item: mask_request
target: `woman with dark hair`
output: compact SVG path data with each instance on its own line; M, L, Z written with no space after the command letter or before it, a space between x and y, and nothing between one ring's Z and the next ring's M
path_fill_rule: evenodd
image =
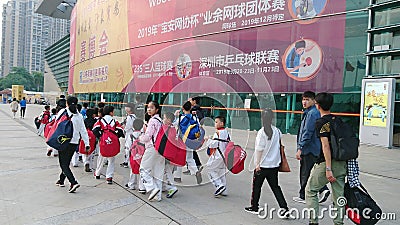
M145 143L145 151L141 161L140 170L140 176L142 180L146 190L146 192L150 192L148 200L161 201L161 192L165 166L165 158L160 154L155 149L154 143L156 139L162 125L162 121L160 117L161 109L159 103L154 101L149 101L147 108L147 113L150 118L147 125L148 126L144 126L144 134L139 137L140 142Z
M57 186L64 187L64 181L66 177L71 184L70 186L69 193L75 192L80 186L76 180L70 168L70 163L73 155L78 146L81 137L84 142L87 150L90 150L89 139L88 134L85 127L82 115L77 111L77 107L78 99L75 97L68 97L66 102L67 108L60 110L56 118L57 119L64 115L68 115L72 122L73 126L73 135L70 141L69 145L67 149L63 151L59 151L59 162L61 170L60 174L59 179L56 183Z
M259 208L259 201L261 192L261 188L265 179L266 179L279 205L280 209L278 212L280 217L287 218L290 216L288 206L278 182L278 171L281 160L280 150L282 133L278 128L272 125L273 115L274 115L272 109L267 109L262 112L262 121L263 127L258 131L256 139L254 160L255 168L253 178L251 201L251 206L245 208L245 211L255 214L258 214L262 208Z

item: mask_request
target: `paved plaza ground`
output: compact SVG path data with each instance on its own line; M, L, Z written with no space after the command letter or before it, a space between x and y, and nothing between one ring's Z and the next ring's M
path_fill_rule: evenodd
M81 186L74 194L67 193L68 187L61 188L54 185L59 173L58 158L46 156L46 146L43 138L38 136L32 119L40 113L44 106L28 105L26 119L13 119L9 105L0 104L0 224L8 225L27 224L86 224L188 224L192 225L203 224L309 224L306 219L286 220L279 219L275 214L274 218L261 219L254 215L244 212L243 208L249 205L251 190L252 173L245 171L238 175L227 174L228 197L213 198L214 189L208 181L207 176L203 172L203 183L195 186L195 177L183 175L178 193L171 199L163 198L162 202L147 202L147 195L143 195L134 190L126 190L124 187L130 170L119 166L124 155L118 154L116 162L116 171L113 185L107 185L103 176L101 180L94 179L93 174L84 172L82 164L72 170ZM361 170L361 181L385 213L393 213L400 216L400 150L373 146L361 145L359 161ZM296 139L295 135L285 134L283 140L292 172L279 175L280 184L290 208L303 209L305 205L291 201L297 195L299 187L299 163L294 157L295 153ZM246 147L248 155L246 165L250 162L254 149L255 131L230 130L232 139L239 144ZM268 203L268 207L277 207L277 203L268 185L264 183L260 204ZM385 224L389 225L400 224L400 217L396 220L382 220L377 224ZM203 164L207 159L206 153L202 150L199 154ZM334 224L330 218L324 218L319 224ZM331 203L330 199L320 207L328 207ZM352 224L349 220L345 219L345 224ZM210 135L213 129L207 129Z

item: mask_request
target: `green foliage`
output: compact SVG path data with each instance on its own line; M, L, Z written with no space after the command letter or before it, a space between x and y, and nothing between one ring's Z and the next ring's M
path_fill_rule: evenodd
M13 67L10 73L6 76L0 79L0 90L13 87L11 86L14 85L24 85L24 89L30 91L43 91L44 78L43 73L39 72L33 72L31 75L25 68L21 67Z

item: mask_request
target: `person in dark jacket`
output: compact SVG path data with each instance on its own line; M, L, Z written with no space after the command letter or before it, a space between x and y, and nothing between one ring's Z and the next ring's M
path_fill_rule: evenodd
M315 128L316 120L321 117L320 114L315 105L315 93L310 91L305 91L302 96L302 105L304 109L303 115L298 135L297 136L297 150L296 157L300 162L300 188L298 197L293 197L294 201L305 204L305 190L310 174L311 170L316 162L320 152L321 148L321 143L316 133ZM326 185L320 190L320 203L325 202L329 196L330 192Z

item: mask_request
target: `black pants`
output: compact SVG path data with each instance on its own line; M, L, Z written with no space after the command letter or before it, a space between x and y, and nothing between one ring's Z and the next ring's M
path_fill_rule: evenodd
M198 155L197 151L193 151L193 158L195 161L197 167L200 167L202 165Z
M69 144L68 148L67 149L63 151L59 151L59 161L60 167L62 171L60 174L60 179L61 183L64 183L65 178L69 178L68 179L71 184L72 185L77 183L73 174L70 168L70 164L72 157L76 150L78 145L76 144Z
M301 155L300 166L300 187L299 196L300 198L305 199L305 190L307 183L308 180L310 176L310 173L314 165L317 160L317 157L312 154L309 154L305 155ZM327 186L326 185L318 191L320 193L325 190L329 190Z
M20 109L21 117L25 117L25 115L26 107L21 107Z
M261 196L261 190L264 180L266 179L278 203L280 208L288 209L287 203L285 199L282 191L279 185L278 184L278 167L276 168L261 168L261 170L257 172L254 171L253 180L252 190L251 205L254 208L258 208L259 204L260 194Z

